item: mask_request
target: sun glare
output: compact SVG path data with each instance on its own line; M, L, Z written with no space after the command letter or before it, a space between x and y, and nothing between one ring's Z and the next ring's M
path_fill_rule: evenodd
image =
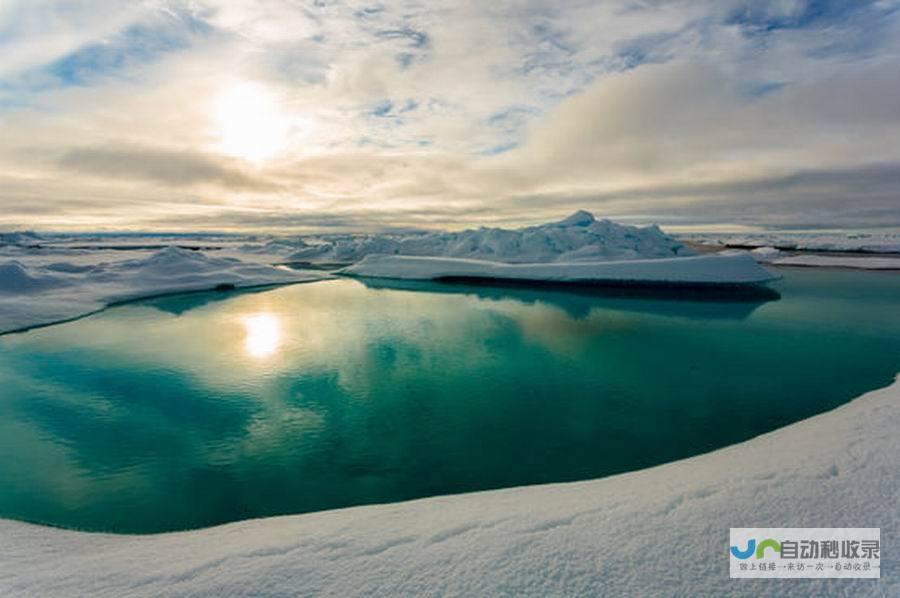
M245 330L245 339L244 344L246 353L255 358L265 358L275 353L281 345L281 323L277 317L268 313L262 313L249 316L243 319Z
M279 153L286 145L290 126L290 122L282 112L274 95L264 86L258 83L242 82L226 89L215 99L214 118L218 128L219 146L220 151L232 156L256 162L269 160Z

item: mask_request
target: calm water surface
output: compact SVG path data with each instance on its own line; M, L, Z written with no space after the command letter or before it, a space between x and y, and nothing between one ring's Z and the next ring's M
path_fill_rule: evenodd
M200 527L235 520L474 490L599 477L693 455L731 444L829 409L871 389L889 384L900 367L900 276L886 273L785 270L777 300L699 301L679 294L655 299L553 290L532 290L414 283L392 288L338 280L243 294L204 294L166 298L118 307L79 321L0 338L0 516L75 528L139 533Z

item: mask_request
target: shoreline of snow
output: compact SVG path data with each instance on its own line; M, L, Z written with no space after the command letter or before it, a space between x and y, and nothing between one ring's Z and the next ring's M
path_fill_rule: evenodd
M313 281L328 278L328 274L303 272L243 261L234 258L210 257L198 252L170 247L145 257L90 263L53 262L23 259L0 259L0 334L12 333L68 321L89 315L116 304L177 293L251 288Z
M881 527L883 537L895 537L900 530L900 511L894 505L900 482L896 459L900 451L900 378L890 386L869 392L833 410L729 447L680 461L597 480L515 488L240 522L199 530L144 536L97 534L62 530L0 519L0 588L5 596L211 594L291 594L300 590L315 595L358 596L395 594L532 595L723 595L737 592L799 595L895 594L900 591L896 551L883 552L881 580L731 580L728 576L728 527Z
M409 280L477 279L598 284L678 285L695 286L716 285L729 286L761 284L775 280L779 277L761 267L750 254L735 254L711 254L689 257L595 262L514 264L455 258L384 255L368 255L359 262L342 269L340 273L352 276Z

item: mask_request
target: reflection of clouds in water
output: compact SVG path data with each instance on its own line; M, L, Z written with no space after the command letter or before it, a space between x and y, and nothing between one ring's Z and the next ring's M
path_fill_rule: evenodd
M489 342L514 327L530 340L556 353L568 354L583 346L585 320L576 320L557 307L538 302L529 304L512 299L490 300L470 295L384 291L373 292L354 281L340 280L283 288L268 292L232 295L229 300L210 302L202 295L183 297L178 310L156 310L152 302L119 307L71 325L63 325L23 335L17 342L30 343L49 353L69 344L102 363L105 369L173 372L223 399L232 393L252 398L255 413L244 424L242 448L223 446L219 458L225 461L256 443L254 451L277 445L287 429L299 434L313 431L322 424L314 406L315 397L298 398L286 392L285 383L320 376L330 378L344 393L359 400L369 396L376 381L390 379L402 384L422 371L448 370L462 372L483 368L496 352ZM173 422L158 421L150 413L148 423L166 430Z
M162 312L152 307L153 303L123 306L71 325L64 325L30 333L24 342L46 344L48 348L69 344L101 353L109 366L154 368L183 372L214 390L257 390L261 379L299 371L336 373L341 387L354 396L364 396L378 367L416 367L447 356L447 346L454 346L454 367L476 364L490 356L491 349L484 345L485 331L514 323L530 338L554 351L584 334L585 320L576 320L557 307L538 302L527 304L514 299L488 300L472 295L409 292L389 290L372 292L354 281L338 280L283 288L268 292L233 295L229 300L209 303L202 295L186 297L176 316L170 309ZM190 310L192 300L199 307ZM393 359L383 359L386 351Z
M712 320L744 320L765 303L780 299L779 293L766 287L703 289L625 287L564 287L552 286L540 288L511 284L478 284L378 279L359 279L362 284L376 290L403 290L417 295L448 296L467 300L470 306L490 311L516 325L526 339L560 356L575 356L602 335L635 332L650 319L688 318L706 322Z
M486 350L471 332L474 325L482 328L493 324L485 310L463 309L483 302L475 298L393 292L370 293L354 281L333 281L278 289L270 292L234 296L231 300L184 311L180 316L161 315L158 311L148 314L149 307L138 305L119 308L92 320L82 320L80 329L71 334L70 343L91 344L90 348L108 352L111 360L179 370L196 377L212 388L251 388L259 377L298 372L334 372L348 391L365 391L374 352L416 346L418 358L427 360L434 352L445 352L448 345L460 345L468 361L483 357ZM126 341L137 334L143 339L139 347ZM409 352L398 350L398 360Z
M47 426L46 418L58 419L69 416L76 419L93 419L112 423L117 416L114 402L93 392L83 392L66 385L15 371L12 363L0 359L0 378L12 401L0 403L0 454L6 479L18 480L20 489L28 488L29 500L50 504L60 504L73 511L88 505L98 496L109 496L149 488L153 482L138 468L128 468L117 471L115 475L97 476L85 475L79 460L77 438L59 434L59 430ZM18 404L17 397L27 401L27 405Z
M730 425L755 433L772 415L757 408L758 396L772 396L813 383L818 394L834 401L856 391L838 380L806 379L809 371L860 367L846 362L846 354L865 354L873 340L851 335L830 347L831 333L809 326L809 340L796 333L796 322L774 310L761 327L721 326L738 317L693 319L693 304L635 300L620 308L624 300L531 291L439 292L366 289L353 280L338 280L251 294L225 294L167 299L161 311L154 301L124 306L86 320L0 339L0 473L13 472L7 496L21 492L9 511L40 515L61 505L59 521L102 528L117 510L141 511L141 520L199 525L278 512L342 506L346 496L379 502L401 498L394 483L428 495L447 480L469 489L469 468L491 474L491 481L533 483L542 458L565 476L646 465L669 452L691 450L690 427L707 421L723 443L740 436ZM749 371L771 369L782 374L754 381L762 386L740 385ZM774 413L792 415L793 402L772 401ZM719 397L722 385L740 390L724 407ZM25 487L47 506L26 507ZM865 316L856 314L842 328L854 332ZM864 367L876 370L891 364L875 357ZM882 332L874 340L893 341Z
M221 447L228 456L238 451L242 455L254 455L267 454L271 457L280 455L287 460L293 458L292 454L284 451L285 442L293 442L301 436L321 433L326 426L325 416L312 409L290 405L280 401L271 404L271 408L265 412L265 416L252 418L238 446L230 444Z
M616 312L598 309L592 310L584 319L575 319L559 307L538 304L528 305L513 301L505 301L496 305L498 311L515 320L519 326L524 337L531 341L560 356L577 356L589 345L595 342L605 334L626 332L639 326L637 318Z
M40 349L50 351L67 344L91 352L109 369L172 372L223 401L233 394L254 412L234 430L241 441L216 448L216 461L227 462L244 452L263 453L293 434L311 434L323 426L316 398L332 392L320 387L299 399L289 389L307 390L304 380L324 378L354 400L365 400L379 383L407 385L423 371L476 372L490 366L498 351L491 340L505 338L511 332L557 356L575 357L600 335L638 325L628 314L602 309L589 310L588 315L575 318L563 306L502 295L489 297L467 294L372 290L348 279L281 288L267 292L230 295L229 299L210 302L204 294L161 300L167 305L175 301L178 309L155 310L154 302L122 306L92 318L24 335L21 341L44 344ZM173 425L148 413L148 424L167 429Z

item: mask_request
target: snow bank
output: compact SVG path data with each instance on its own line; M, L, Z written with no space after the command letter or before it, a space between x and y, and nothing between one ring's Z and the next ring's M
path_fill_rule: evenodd
M26 253L19 259L0 259L0 333L66 320L99 310L111 303L176 292L208 290L220 287L243 287L308 281L323 278L322 274L305 273L227 258L210 257L199 252L168 247L147 257L97 263L56 262L39 253L30 264Z
M443 232L400 235L390 234L338 237L299 249L288 258L293 261L356 262L368 255L377 254L463 258L515 263L593 261L668 257L690 255L695 253L681 242L665 234L657 226L639 227L620 225L608 220L597 220L587 211L578 211L562 221L514 230L495 228L482 228L457 232Z
M900 270L900 257L874 257L814 255L798 255L769 260L772 264L788 266L823 267L832 267L877 270Z
M531 264L513 264L464 259L377 255L366 256L361 262L343 269L341 273L350 275L383 278L430 280L452 278L473 278L582 283L653 284L684 285L738 285L763 283L776 279L775 275L758 265L753 257L745 253L722 255L704 255L692 257L602 262Z
M593 481L528 487L237 523L209 529L151 536L121 536L65 531L0 520L0 593L5 596L304 595L340 596L435 595L499 596L618 595L638 596L813 595L900 595L900 574L896 550L883 551L881 580L729 580L727 547L728 527L881 527L883 539L900 535L900 510L896 505L900 476L896 460L900 450L900 381L891 386L868 394L833 411L716 452L638 472Z

